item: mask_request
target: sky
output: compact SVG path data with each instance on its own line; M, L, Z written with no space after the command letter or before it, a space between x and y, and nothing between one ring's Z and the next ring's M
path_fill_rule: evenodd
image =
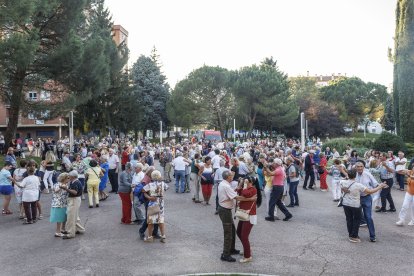
M359 77L364 80L391 86L393 65L388 60L388 48L393 46L393 39L395 28L395 14L396 0L168 0L106 0L106 4L112 14L114 23L122 25L129 33L128 44L130 51L130 66L134 63L140 55L150 56L153 46L157 48L162 65L162 69L172 87L194 70L204 65L219 66L232 70L259 63L266 57L272 56L277 60L279 69L291 76L306 75L308 70L310 75L326 75L339 74Z

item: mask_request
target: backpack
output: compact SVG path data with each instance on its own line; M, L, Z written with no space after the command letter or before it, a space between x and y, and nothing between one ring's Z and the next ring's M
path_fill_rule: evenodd
M145 185L145 183L139 183L134 189L133 193L134 195L135 196L139 198L139 201L142 205L145 201L145 197L143 192L143 188Z

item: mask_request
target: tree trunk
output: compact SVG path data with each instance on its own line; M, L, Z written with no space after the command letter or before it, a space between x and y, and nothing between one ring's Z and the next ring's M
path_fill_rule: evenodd
M24 96L23 89L25 74L24 70L15 74L15 78L12 80L11 91L11 97L9 113L9 120L7 125L7 129L5 133L5 148L7 149L13 139L15 138L19 119L20 108L23 102Z

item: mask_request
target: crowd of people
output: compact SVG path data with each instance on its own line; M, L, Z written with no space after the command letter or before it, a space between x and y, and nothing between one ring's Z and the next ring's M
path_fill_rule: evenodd
M408 221L408 225L414 225L414 170L407 169L408 162L402 151L396 156L391 152L383 153L373 150L368 151L361 158L349 144L346 151L340 154L336 149L324 148L318 140L302 149L299 141L288 139L282 140L256 139L243 142L225 142L201 141L195 138L178 143L172 140L163 145L152 144L146 140L135 141L127 138L113 139L109 136L105 138L79 139L75 144L74 152L69 152L64 138L53 144L53 139L46 139L38 155L29 150L26 159L16 157L16 147L8 147L4 166L0 173L0 192L4 197L2 215L11 215L10 202L13 191L19 206L19 217L26 224L32 224L43 218L42 207L39 201L41 194L52 194L50 206L50 223L56 223L55 236L70 239L85 231L80 219L79 210L83 198L90 208L97 208L108 198L107 183L111 188L111 193L120 195L122 217L119 222L126 225L140 225L139 234L143 241L152 242L156 239L166 243L165 208L166 191L171 187L178 193L191 193L194 204L215 205L215 213L223 223L224 243L221 260L231 262L237 261L232 255L241 253L234 248L236 235L243 245L243 257L239 262L244 263L253 261L249 238L252 227L258 223L257 208L263 205L266 210L265 221L274 222L283 214L283 222L294 218L294 210L300 206L298 190L299 183L303 181L303 190L311 191L316 190L316 180L320 183L320 192L331 190L333 201L344 208L350 242L360 242L358 231L360 227L368 227L371 242L377 241L372 215L372 209L379 213L397 212L392 196L393 183L397 182L401 191L405 191L405 181L408 187L396 224L402 226ZM30 159L30 155L43 157L39 164ZM155 160L159 160L159 170L155 164ZM237 228L234 223L235 216L238 220ZM328 174L331 183L328 187Z

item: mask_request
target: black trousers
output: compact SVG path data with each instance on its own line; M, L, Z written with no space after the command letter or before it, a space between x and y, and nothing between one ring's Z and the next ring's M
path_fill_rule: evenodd
M307 186L308 179L310 178L309 188L312 188L314 186L315 182L315 174L313 169L310 171L305 171L305 177L303 187L306 188Z
M285 216L289 216L291 215L290 213L285 206L282 201L282 199L284 191L284 187L282 186L278 186L274 185L272 189L270 196L269 205L269 211L268 216L272 218L274 218L274 211L276 206L283 212Z
M382 207L381 208L382 210L386 210L386 203L388 200L390 207L390 209L395 209L395 207L391 193L392 187L394 183L392 178L390 179L381 179L382 182L384 182L384 180L389 187L390 188L383 189L381 190L380 195L381 199L381 203Z
M23 202L23 205L26 217L28 222L32 222L32 221L36 220L37 214L37 212L36 201L32 202Z
M220 206L219 205L218 210L219 216L221 220L223 227L224 236L223 251L223 256L230 256L231 252L235 250L235 245L236 229L234 223L231 209L224 208Z
M346 218L347 225L347 229L349 234L349 237L354 238L358 238L358 234L360 225L361 215L361 207L357 208L343 205Z
M113 193L114 192L118 192L118 173L116 173L116 169L109 169L108 174L109 180L111 184Z

